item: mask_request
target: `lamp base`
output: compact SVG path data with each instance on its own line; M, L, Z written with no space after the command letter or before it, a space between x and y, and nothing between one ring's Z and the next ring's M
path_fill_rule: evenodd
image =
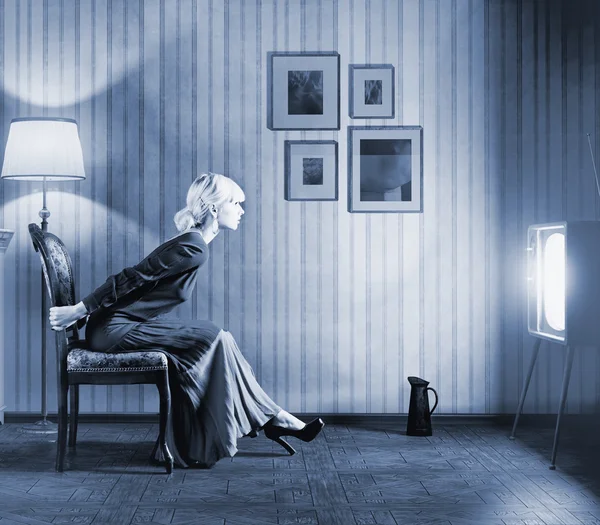
M44 419L36 422L32 424L23 425L18 431L25 433L45 434L58 433L58 425L50 421Z

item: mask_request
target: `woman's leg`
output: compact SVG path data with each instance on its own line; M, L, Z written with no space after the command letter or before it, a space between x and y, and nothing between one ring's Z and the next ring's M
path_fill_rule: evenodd
M257 382L253 371L239 349L232 335L209 322L203 321L184 322L167 320L154 320L140 325L129 332L121 346L123 351L161 349L169 358L169 369L172 397L172 433L168 436L170 448L178 464L184 466L193 459L210 465L221 457L234 455L237 450L236 443L237 438L254 433L270 421L276 426L292 430L301 430L306 426L303 422L277 405Z

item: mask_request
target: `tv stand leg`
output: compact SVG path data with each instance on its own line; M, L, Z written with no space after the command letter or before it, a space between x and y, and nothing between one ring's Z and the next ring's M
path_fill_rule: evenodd
M566 362L564 370L562 389L558 414L557 418L551 462L549 469L555 470L555 462L558 444L560 420L565 406L573 361L574 355L574 350L571 346L567 346L567 353Z
M529 386L532 374L536 360L538 355L541 342L541 338L536 338L534 345L533 352L531 358L529 369L525 380L518 407L513 426L511 436L510 434L509 439L514 440L516 428L518 423L519 418L523 408L525 399Z

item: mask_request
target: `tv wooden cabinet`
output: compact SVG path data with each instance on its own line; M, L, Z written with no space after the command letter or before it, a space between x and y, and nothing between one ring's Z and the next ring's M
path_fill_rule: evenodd
M4 370L4 286L4 261L5 253L14 234L14 231L6 229L0 229L0 424L4 424L4 412L6 408L4 390L4 379L5 375Z

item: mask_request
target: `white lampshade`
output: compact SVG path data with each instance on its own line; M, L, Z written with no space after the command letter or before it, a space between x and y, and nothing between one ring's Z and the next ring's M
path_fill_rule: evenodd
M80 180L86 178L84 168L82 150L76 121L72 119L45 117L16 118L11 121L1 176L2 178L33 181Z

